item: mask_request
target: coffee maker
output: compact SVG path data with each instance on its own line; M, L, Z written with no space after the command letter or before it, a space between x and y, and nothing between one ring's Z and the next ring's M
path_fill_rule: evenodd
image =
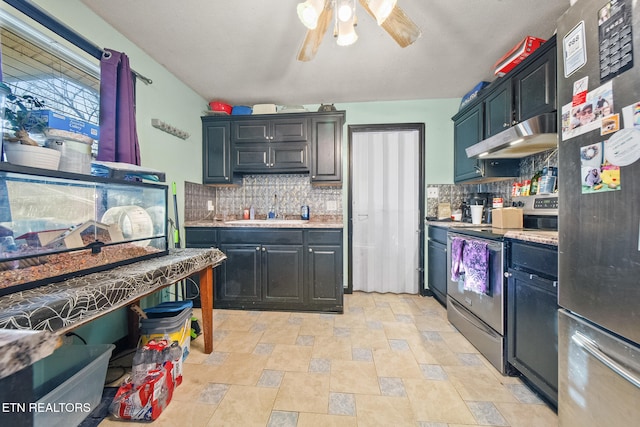
M490 222L490 213L492 205L493 195L492 193L472 193L467 199L463 201L462 208L462 215L461 222L472 222L471 215L471 210L470 206L475 205L480 205L484 206L482 220L483 224L484 223Z

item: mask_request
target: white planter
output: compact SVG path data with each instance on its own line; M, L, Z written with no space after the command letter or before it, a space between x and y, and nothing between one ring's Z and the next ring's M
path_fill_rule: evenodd
M19 142L14 143L5 141L3 145L6 156L8 162L16 165L40 168L57 170L59 165L61 154L59 151L43 147L20 144Z

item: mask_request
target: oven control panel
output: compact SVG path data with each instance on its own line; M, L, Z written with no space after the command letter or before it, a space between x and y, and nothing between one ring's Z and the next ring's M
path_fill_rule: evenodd
M533 208L534 210L539 209L558 209L558 197L546 197L542 198L536 198L534 201Z
M535 196L521 196L513 198L513 206L518 207L523 209L523 214L528 215L539 215L558 216L558 195L537 195Z

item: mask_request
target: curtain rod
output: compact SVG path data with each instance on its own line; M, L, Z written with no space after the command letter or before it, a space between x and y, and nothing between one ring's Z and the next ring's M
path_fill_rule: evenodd
M101 59L104 49L97 46L49 14L45 10L34 4L29 0L3 0L8 4L68 41L75 45L84 51L97 59ZM132 73L145 84L149 85L153 83L151 79L144 76L132 69Z

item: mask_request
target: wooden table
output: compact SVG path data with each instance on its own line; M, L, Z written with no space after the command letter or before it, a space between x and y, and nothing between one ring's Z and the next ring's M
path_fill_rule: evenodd
M62 335L76 328L114 311L137 303L142 298L174 284L194 274L199 273L205 353L213 352L213 269L225 260L226 256L217 249L186 249L171 249L167 255L114 268L106 271L73 278L60 282L7 295L0 298L0 339L0 356L10 354L25 354L35 341L48 350L29 357L23 357L13 363L0 366L0 379L29 365L51 353L55 345L46 345L47 341L55 340L56 345ZM42 331L42 337L23 333L26 331Z

